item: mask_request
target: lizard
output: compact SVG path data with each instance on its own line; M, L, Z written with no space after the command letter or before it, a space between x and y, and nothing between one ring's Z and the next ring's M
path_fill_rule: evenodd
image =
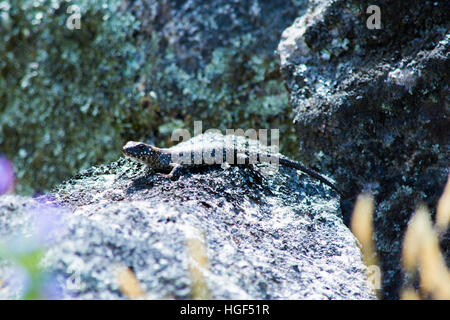
M202 166L216 164L226 162L230 164L241 164L246 165L258 163L275 163L301 171L322 182L338 192L341 196L345 196L345 193L326 177L299 162L289 158L280 154L271 155L267 153L261 152L250 151L246 148L240 147L236 145L218 144L220 145L209 144L197 146L195 144L177 148L177 146L170 148L160 148L143 142L129 141L123 146L122 151L125 156L143 164L157 172L165 172L169 171L169 174L161 174L167 178L172 179L176 178L183 167Z

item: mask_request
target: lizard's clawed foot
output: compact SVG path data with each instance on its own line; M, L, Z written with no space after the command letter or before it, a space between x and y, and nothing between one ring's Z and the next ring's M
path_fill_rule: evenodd
M172 181L177 179L178 176L171 173L167 174L161 173L156 173L157 176L162 178L172 180Z
M137 172L135 173L131 176L131 179L135 179L142 176L145 177L147 177L151 172L151 171L147 169L149 168L144 167L142 168Z
M172 179L173 177L173 175L169 174L160 173L156 173L157 176L163 178L168 179Z

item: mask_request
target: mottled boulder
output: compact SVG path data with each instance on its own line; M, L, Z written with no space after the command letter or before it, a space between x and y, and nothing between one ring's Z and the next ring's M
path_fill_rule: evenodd
M374 295L366 284L365 269L356 240L342 221L337 195L327 187L299 172L282 167L276 172L261 174L260 169L243 166L186 169L178 180L171 181L152 173L140 173L141 165L121 157L117 162L87 170L62 184L52 193L38 199L40 205L30 212L28 203L37 203L33 200L9 196L0 198L0 234L4 240L12 234L30 234L30 216L52 204L54 210L63 210L62 226L45 255L44 265L56 273L56 279L66 288L62 295L84 299L101 299L124 298L117 279L117 268L128 267L135 275L146 298L192 298L193 281L202 282L207 289L206 297L217 299L374 299ZM193 274L192 263L196 255L205 255L207 262ZM13 293L7 286L0 289L2 296ZM76 285L67 286L67 280L76 275ZM204 244L192 250L192 241Z
M375 219L377 249L381 255L381 264L384 271L384 289L386 298L396 298L401 281L399 253L404 230L417 202L423 201L434 209L449 172L450 165L449 46L450 36L448 26L450 7L449 1L391 1L375 1L381 10L381 29L368 29L366 22L370 15L366 13L369 3L365 1L315 1L306 12L284 31L278 49L283 70L290 93L290 101L295 110L295 118L301 139L300 147L308 163L317 165L333 173L333 177L348 191L355 195L362 191L374 193L377 204ZM344 213L346 221L352 208L348 206ZM444 238L443 247L448 252L448 238Z

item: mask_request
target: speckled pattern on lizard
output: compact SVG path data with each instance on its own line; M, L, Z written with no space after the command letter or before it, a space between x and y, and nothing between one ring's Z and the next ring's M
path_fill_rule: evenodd
M278 153L262 150L260 143L252 143L242 137L231 135L204 134L199 138L195 138L170 148L159 148L142 142L128 141L123 147L122 152L126 156L144 164L154 171L161 172L171 171L165 177L172 179L176 178L184 167L202 166L227 163L230 165L253 165L259 163L265 163L285 166L299 170L324 183L336 191L344 197L344 192L326 177L297 161L291 159Z

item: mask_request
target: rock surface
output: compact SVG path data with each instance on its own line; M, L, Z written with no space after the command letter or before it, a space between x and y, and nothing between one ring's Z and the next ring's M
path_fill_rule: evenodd
M400 254L403 232L417 202L426 202L433 210L442 191L450 169L450 112L449 97L450 65L449 56L450 38L449 27L450 3L445 1L391 1L376 1L381 10L381 29L368 29L366 23L370 15L365 13L369 4L365 1L313 1L306 12L284 31L278 49L283 70L290 93L290 101L295 110L295 118L301 138L300 147L308 164L316 164L332 173L339 184L356 195L361 191L373 193L376 197L377 206L375 215L376 241L383 271L385 298L396 298L402 281L400 266ZM449 238L444 237L442 246L450 263ZM349 205L343 213L347 222L352 209Z
M117 268L123 266L132 270L147 298L191 298L192 276L190 271L193 255L186 247L191 238L203 239L208 263L202 273L211 298L218 299L374 299L374 295L366 285L365 269L356 240L342 221L338 199L333 191L307 176L284 167L269 175L259 175L258 170L234 165L224 170L219 166L186 170L178 180L171 181L154 174L137 174L142 165L121 157L117 162L87 170L62 184L51 194L37 200L8 196L0 197L0 234L4 240L13 234L27 236L31 233L30 218L50 205L63 213L63 225L46 254L44 264L56 273L56 278L64 285L73 274L79 276L79 287L64 288L64 296L85 299L125 298L117 283ZM0 288L0 295L4 297L13 293L7 285ZM204 138L197 136L191 142Z

